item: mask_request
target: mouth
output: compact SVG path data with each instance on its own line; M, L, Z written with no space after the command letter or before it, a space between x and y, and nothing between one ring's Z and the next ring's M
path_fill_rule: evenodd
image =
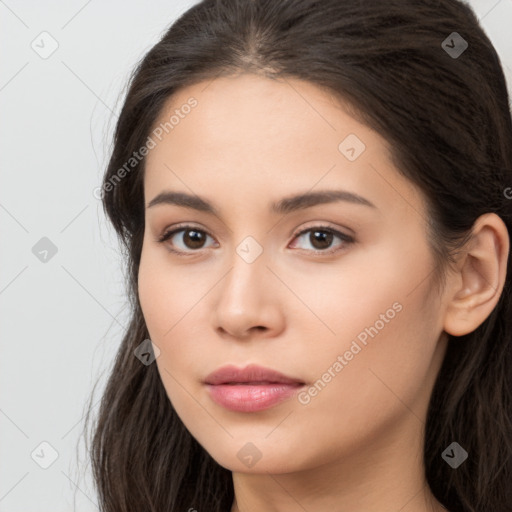
M244 412L254 412L263 410L273 407L290 398L306 383L302 380L287 376L274 370L254 365L250 365L242 369L232 366L225 366L211 373L204 381L211 399L219 405L231 411Z

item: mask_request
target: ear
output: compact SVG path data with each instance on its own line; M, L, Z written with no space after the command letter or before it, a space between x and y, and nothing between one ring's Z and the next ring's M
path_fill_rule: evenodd
M479 217L473 225L471 238L457 263L457 270L449 279L449 286L445 288L447 302L443 330L454 336L462 336L473 331L486 320L496 306L504 286L506 275L510 241L507 227L499 216L493 213L488 213Z

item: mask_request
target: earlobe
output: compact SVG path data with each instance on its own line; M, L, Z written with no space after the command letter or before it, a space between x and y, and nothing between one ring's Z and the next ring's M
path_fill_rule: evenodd
M462 254L458 263L458 270L450 279L450 286L446 288L447 302L444 325L444 330L454 336L461 336L472 332L486 320L497 304L501 295L505 282L509 249L509 234L506 226L500 217L493 213L481 215L474 223L471 238Z

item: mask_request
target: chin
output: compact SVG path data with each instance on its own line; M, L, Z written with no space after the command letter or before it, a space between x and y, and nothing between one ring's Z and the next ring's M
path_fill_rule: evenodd
M235 447L227 447L221 451L217 445L211 452L207 450L211 457L221 466L233 472L249 474L279 474L290 473L303 470L304 462L297 458L297 454L290 453L278 452L278 447L268 446L262 447L262 442L251 443L251 441L240 443L236 443Z

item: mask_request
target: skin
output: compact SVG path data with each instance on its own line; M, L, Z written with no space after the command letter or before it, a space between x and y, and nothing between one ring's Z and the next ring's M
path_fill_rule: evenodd
M145 204L167 189L203 196L219 210L219 216L171 204L148 206L139 277L140 301L151 339L161 351L156 363L169 399L188 430L219 464L233 472L235 495L232 511L282 511L419 512L445 510L429 491L423 468L423 438L428 401L447 347L448 333L458 336L473 331L491 313L503 289L509 243L506 227L498 216L490 213L478 218L471 243L449 275L441 294L432 283L433 257L427 241L425 203L419 189L400 175L391 162L386 140L351 116L345 105L324 90L302 80L273 80L247 73L186 87L170 98L154 126L169 120L171 114L193 96L199 103L148 153L144 181ZM249 413L228 411L211 400L202 382L209 373L228 363L243 367L253 362L305 381L309 390L368 326L373 326L396 302L402 307L355 356L306 404L294 397L267 410ZM319 190L343 189L364 196L375 208L347 202L323 204L285 214L272 214L268 205L288 195ZM325 224L355 238L351 245L335 236L324 250L308 233L295 237L296 232ZM203 243L190 244L190 231L180 231L164 244L155 240L167 230L183 222L203 231ZM350 134L355 134L367 147L355 161L349 161L337 147ZM255 239L263 252L250 264L235 250L248 235ZM250 441L262 457L250 468L236 454ZM185 256L174 255L169 248L184 252ZM329 248L341 249L327 256Z

